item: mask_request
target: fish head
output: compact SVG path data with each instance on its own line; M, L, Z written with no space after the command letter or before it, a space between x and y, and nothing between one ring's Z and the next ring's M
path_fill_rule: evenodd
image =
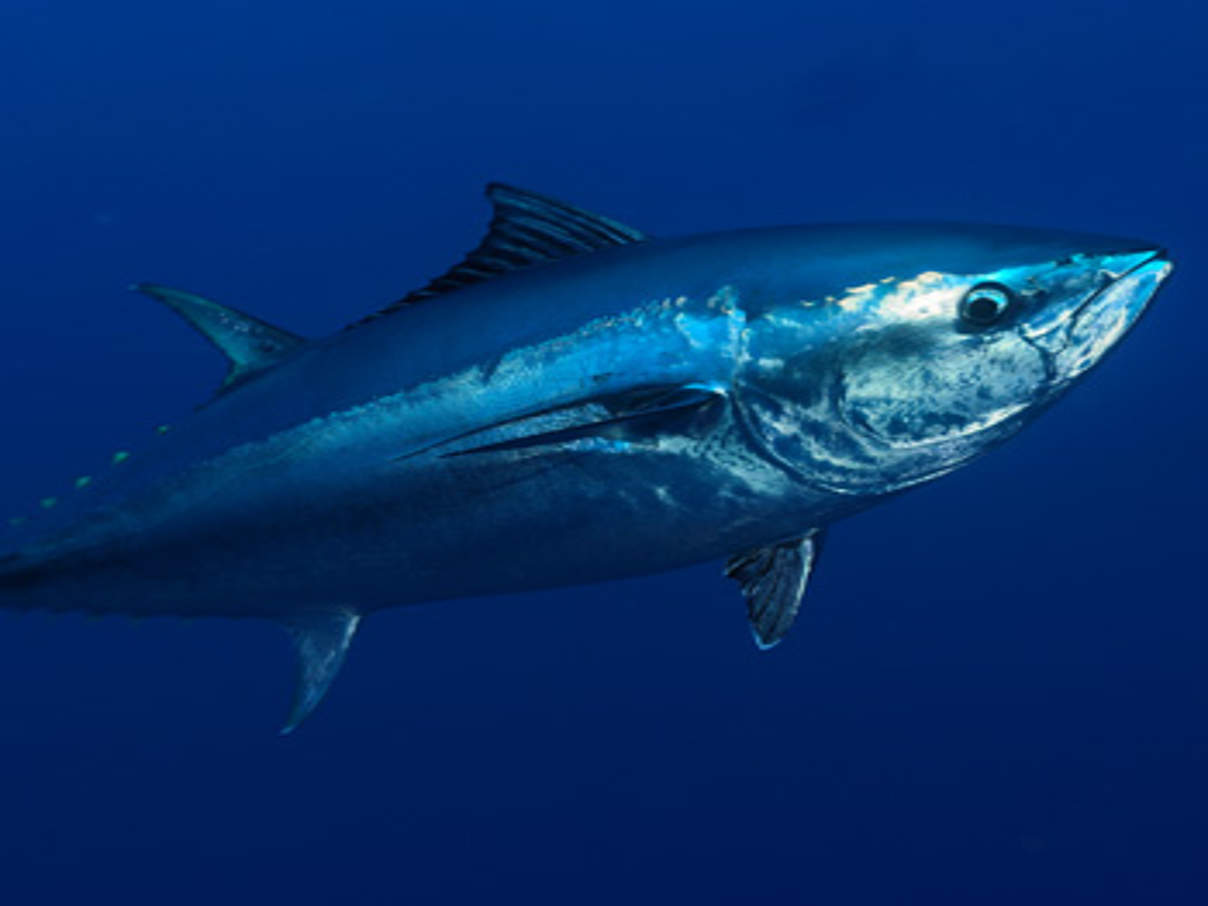
M770 450L817 484L838 492L881 494L941 476L1013 435L1101 360L1136 323L1173 267L1163 249L1154 243L1055 232L984 227L942 227L913 231L893 245L862 257L861 282L842 287L832 284L821 302L797 303L810 314L786 316L786 306L771 314L780 332L764 330L764 346L754 354L752 409L756 429ZM760 374L761 360L772 364Z

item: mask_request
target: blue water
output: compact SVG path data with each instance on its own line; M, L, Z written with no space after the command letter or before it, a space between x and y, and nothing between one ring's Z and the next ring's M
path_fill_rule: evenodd
M767 655L752 646L737 592L713 564L641 581L387 612L369 619L329 699L295 737L277 738L294 671L283 633L259 623L100 620L0 613L0 895L6 903L1208 903L1208 613L1205 609L1205 281L1208 126L1202 4L1189 2L803 3L413 4L161 3L6 0L0 16L0 387L4 388L0 505L21 513L204 399L223 373L220 359L169 313L123 288L138 279L192 288L305 334L322 335L423 283L476 243L487 216L480 185L497 178L567 199L660 235L785 222L909 218L1010 222L1151 237L1169 245L1178 269L1145 322L1083 385L1020 437L972 467L836 527L791 639Z

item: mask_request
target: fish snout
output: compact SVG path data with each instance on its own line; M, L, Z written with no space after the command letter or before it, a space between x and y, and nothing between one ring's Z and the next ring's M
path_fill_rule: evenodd
M1173 268L1164 248L1155 247L1130 256L1124 268L1100 290L1080 305L1069 324L1066 344L1056 357L1057 370L1062 380L1070 380L1081 375L1100 360L1138 321Z

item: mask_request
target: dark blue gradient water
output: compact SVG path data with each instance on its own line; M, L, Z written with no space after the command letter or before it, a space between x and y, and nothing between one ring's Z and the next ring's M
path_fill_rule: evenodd
M427 281L476 243L487 216L480 185L497 178L570 200L661 235L771 223L899 218L1007 222L1150 237L1169 245L1178 270L1144 322L1095 374L1018 439L969 468L834 528L800 621L787 643L763 655L751 644L738 594L714 564L639 581L387 612L367 620L328 702L293 738L277 738L294 671L283 632L261 623L98 620L0 613L0 895L5 903L1190 903L1208 902L1208 614L1205 610L1205 221L1208 106L1203 7L1190 2L800 3L208 4L7 0L0 14L0 504L18 514L205 399L222 374L221 359L167 312L124 288L137 279L191 288L307 335L327 333Z

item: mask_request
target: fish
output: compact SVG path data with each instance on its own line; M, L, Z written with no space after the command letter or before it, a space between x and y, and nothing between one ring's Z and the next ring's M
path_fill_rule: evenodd
M282 732L293 732L332 685L363 618L383 608L607 581L717 560L736 586L757 645L772 648L790 631L832 523L957 469L1007 440L1078 382L1137 323L1174 265L1159 243L1062 231L964 224L893 223L786 226L660 238L546 196L494 182L485 191L494 211L486 237L463 260L431 282L328 337L309 339L193 293L150 283L132 287L180 316L224 355L228 372L212 398L186 417L14 520L0 546L0 607L109 614L260 618L286 627L298 657L297 689Z

